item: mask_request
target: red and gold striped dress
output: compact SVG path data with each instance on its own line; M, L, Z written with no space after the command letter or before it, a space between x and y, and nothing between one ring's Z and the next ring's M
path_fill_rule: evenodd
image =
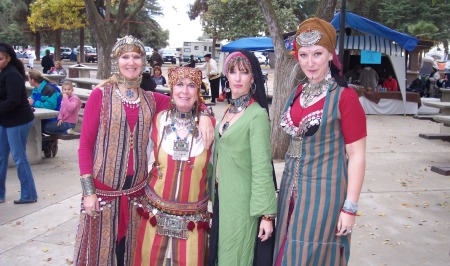
M139 228L135 255L134 265L166 265L167 259L171 258L171 265L205 265L207 253L207 236L209 228L207 209L200 213L204 220L191 222L187 239L165 236L157 233L156 218L152 209L156 206L152 203L150 193L153 193L175 211L179 204L199 202L207 202L208 197L207 182L207 168L211 151L204 148L202 141L194 141L191 153L190 162L193 167L189 167L186 161L172 160L173 150L173 142L175 138L175 132L170 134L166 134L165 139L161 144L158 157L160 177L155 167L151 172L146 190L147 200L144 204L142 217ZM158 114L153 124L152 131L152 140L154 144L153 151L156 157L166 118L167 111Z

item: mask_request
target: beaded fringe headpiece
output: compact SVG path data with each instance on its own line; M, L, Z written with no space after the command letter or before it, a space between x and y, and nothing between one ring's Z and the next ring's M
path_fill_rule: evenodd
M139 53L142 57L143 65L143 69L145 68L146 64L146 54L145 50L144 45L140 40L136 38L131 35L129 35L119 39L113 47L111 52L112 64L111 73L114 74L119 74L118 63L118 58L123 54L129 52L134 52Z

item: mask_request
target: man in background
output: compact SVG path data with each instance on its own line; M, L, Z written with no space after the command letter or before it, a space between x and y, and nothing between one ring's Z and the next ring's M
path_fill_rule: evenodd
M154 69L155 65L156 66L162 67L163 63L163 60L161 55L159 54L157 49L155 47L153 50L153 53L149 60L149 62L152 68Z
M211 54L207 54L204 56L206 63L202 66L198 68L201 69L206 69L206 74L208 78L210 83L211 93L211 103L215 104L217 100L215 99L219 97L220 77L217 61L213 60Z

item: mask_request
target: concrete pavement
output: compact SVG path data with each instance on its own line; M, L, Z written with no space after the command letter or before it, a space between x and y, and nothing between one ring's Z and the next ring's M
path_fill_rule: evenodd
M368 128L366 176L359 204L362 216L358 217L352 239L350 265L450 265L450 178L429 171L432 164L450 164L450 143L437 140L429 140L418 138L419 133L439 133L439 124L429 121L413 119L409 116L367 116ZM60 141L58 155L54 158L44 158L42 164L32 166L39 197L37 204L15 205L11 202L19 197L20 188L15 168L8 168L6 202L0 205L0 265L68 265L72 264L73 248L80 204L80 189L77 159L78 140ZM212 108L219 120L222 116L226 103L219 103ZM282 175L284 163L279 161L275 164L278 180Z

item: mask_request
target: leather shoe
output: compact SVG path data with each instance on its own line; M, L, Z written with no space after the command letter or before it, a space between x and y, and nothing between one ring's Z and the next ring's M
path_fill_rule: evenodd
M26 200L21 199L17 200L14 200L14 204L23 204L34 203L38 201L36 199L32 200Z

